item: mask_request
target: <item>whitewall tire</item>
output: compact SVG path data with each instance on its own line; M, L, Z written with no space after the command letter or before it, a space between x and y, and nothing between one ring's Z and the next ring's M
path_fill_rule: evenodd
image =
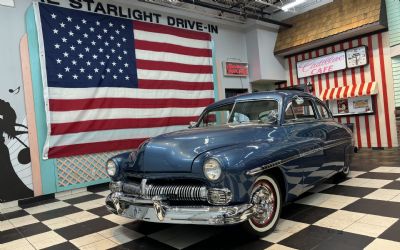
M261 236L265 236L274 230L278 222L280 215L282 207L282 195L279 186L277 182L273 177L269 176L261 176L256 180L252 190L251 197L251 202L258 204L259 208L256 213L245 222L243 224L246 230L252 233Z

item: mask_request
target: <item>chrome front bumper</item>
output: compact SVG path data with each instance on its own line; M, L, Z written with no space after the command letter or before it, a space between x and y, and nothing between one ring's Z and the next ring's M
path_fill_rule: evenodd
M156 197L152 199L145 199L132 197L120 192L113 192L106 199L106 205L109 211L113 212L115 214L134 219L152 222L163 223L186 224L211 225L223 225L239 223L245 221L254 213L255 209L254 204L246 204L230 206L196 206L192 207L186 206L170 206L164 203Z

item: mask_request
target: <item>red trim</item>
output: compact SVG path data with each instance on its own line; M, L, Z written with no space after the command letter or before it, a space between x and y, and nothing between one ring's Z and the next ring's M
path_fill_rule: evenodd
M365 71L364 67L366 66L361 66L360 69L361 78L361 82L365 82L365 74L364 69ZM359 46L363 45L362 42L362 38L359 38L358 40L358 44Z
M365 131L367 142L367 147L370 148L371 146L371 133L369 123L369 116L364 116L365 127ZM362 83L365 83L365 66L361 66L360 68L361 80ZM372 86L372 83L368 83L367 88L367 95L369 94ZM358 40L358 44L359 46L363 45L362 39L361 36Z
M291 57L288 57L289 71L289 77L290 83L289 81L290 86L293 86L293 71L292 66ZM296 69L297 71L297 68Z
M291 86L298 85L299 81L299 79L296 73L296 83L292 83L294 84ZM297 63L298 61L297 56L298 55L294 56L295 60L296 70L297 68Z
M362 148L360 147L362 147L361 134L360 123L359 116L355 116L355 123L357 135L357 139L358 147Z
M374 62L373 51L372 35L368 36L368 45L369 63L370 67L371 81L374 82L375 80L375 75ZM376 110L374 117L375 117L375 126L377 142L377 147L381 147L381 138L379 120L379 112L380 111ZM378 109L377 102L377 97L373 97L372 100L373 98L374 107L377 109Z
M386 129L388 143L388 147L391 148L392 146L391 130L390 125L389 113L388 100L387 87L386 76L384 58L383 46L382 37L382 33L378 33L379 54L380 61L380 65L382 81L383 98L384 106L384 110Z
M180 99L176 98L162 99L153 99L131 98L89 98L87 99L73 99L69 100L57 99L49 99L50 111L69 111L78 110L101 109L124 108L150 109L161 108L183 108L204 107L214 102L214 99L210 98L198 99Z
M191 56L204 57L212 57L212 51L211 49L207 49L195 48L178 45L166 43L152 42L151 41L139 40L135 39L135 49L145 50L170 53L179 54Z
M209 33L203 32L194 31L181 28L177 28L165 25L156 24L152 23L137 21L133 21L134 30L139 30L151 32L167 34L185 38L194 39L200 40L211 41L211 36Z
M184 82L180 81L158 80L149 80L139 79L138 82L138 87L142 89L166 89L187 90L213 90L215 85L211 82Z
M128 149L133 149L138 147L141 143L148 138L137 138L135 139L131 139L110 141L91 143L85 143L72 145L51 147L49 150L48 155L49 158L57 158L78 155L88 154L102 152L107 152Z
M167 126L188 125L190 121L196 121L198 118L198 116L192 116L190 117L173 117L153 118L133 119L135 118L118 119L96 120L92 120L75 122L65 123L51 124L51 135L59 135L64 134L85 132L107 130L123 129L148 128L163 127Z
M136 65L138 69L150 70L165 71L169 71L185 73L206 74L212 74L213 70L211 65L194 65L171 62L156 61L136 59Z
M366 94L369 95L371 94L372 86L373 86L373 82L369 82L371 83L368 83Z
M322 90L322 79L321 75L319 75L317 76L318 80L319 91L318 95L320 95ZM319 57L320 56L319 51L318 49L316 52L316 57Z
M364 116L366 130L367 142L367 147L370 148L371 148L371 136L369 121L369 116Z
M335 71L334 74L334 85L336 89L339 85L338 84L338 80L337 71ZM332 52L335 53L336 51L335 46L332 47Z
M361 96L363 91L365 87L366 82L365 84L365 82L362 82L359 89L358 94L360 96ZM369 85L373 85L369 83L368 83Z
M326 75L325 73L326 88L329 89L330 88L330 84L329 73L327 73ZM325 47L323 51L326 56L327 53L327 48Z
M344 70L342 70L343 85L346 86L347 84L347 73L345 68ZM344 43L340 43L340 50L344 50Z
M310 78L313 88L312 94L315 95L316 95L315 81L314 76L311 76ZM312 53L310 50L309 55L309 59L314 58L312 57Z

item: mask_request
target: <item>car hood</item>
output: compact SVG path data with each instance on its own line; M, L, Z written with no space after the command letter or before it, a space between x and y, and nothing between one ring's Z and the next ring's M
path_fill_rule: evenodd
M165 134L152 138L141 150L141 160L136 162L134 167L135 171L144 172L167 172L171 173L182 172L191 172L192 162L197 156L205 152L218 148L257 141L261 141L267 139L270 132L274 130L272 126L249 124L233 126L227 125L209 128L194 128Z

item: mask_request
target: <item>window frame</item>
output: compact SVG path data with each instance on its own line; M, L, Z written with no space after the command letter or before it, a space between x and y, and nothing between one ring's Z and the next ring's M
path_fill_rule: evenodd
M314 99L310 97L306 96L297 96L300 97L305 101L310 101L311 105L312 108L314 113L315 119L311 120L312 119L306 120L302 119L298 119L293 109L293 107L292 103L294 100L293 98L288 100L288 105L286 105L285 112L286 114L286 111L289 105L290 105L293 113L295 117L294 122L293 120L289 122L287 121L286 120L284 116L283 115L284 120L283 124L286 125L297 124L304 123L308 123L317 121L321 119L319 113L318 109L316 113L316 110L317 108L314 102Z
M321 100L317 99L313 100L315 101L315 105L317 110L318 110L319 118L322 120L333 120L334 118L332 113L329 108L328 108L326 104L324 104ZM320 112L320 109L319 111L317 104L318 106L318 104L325 108L325 109L328 113L328 118L324 118Z

